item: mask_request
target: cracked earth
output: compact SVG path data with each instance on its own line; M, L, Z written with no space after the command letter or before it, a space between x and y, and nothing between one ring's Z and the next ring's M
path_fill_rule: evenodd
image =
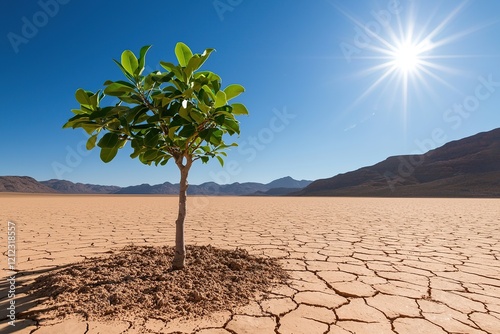
M157 246L173 244L177 198L156 196L76 196L0 194L1 242L6 245L7 220L17 223L17 250L16 333L70 333L74 334L121 333L197 333L207 334L248 333L327 333L336 334L359 333L478 333L500 333L500 201L483 199L393 199L228 197L191 197L188 201L188 215L186 223L186 243L193 245L211 245L226 249L243 248L253 255L278 258L291 277L287 284L278 286L264 297L245 306L216 312L196 320L181 318L170 320L158 317L132 321L119 320L102 322L92 321L76 315L63 320L44 319L37 322L19 318L36 312L38 304L24 289L39 275L75 262L105 254L131 244ZM0 333L11 333L13 328L6 324L7 286L4 278L1 283L0 318Z

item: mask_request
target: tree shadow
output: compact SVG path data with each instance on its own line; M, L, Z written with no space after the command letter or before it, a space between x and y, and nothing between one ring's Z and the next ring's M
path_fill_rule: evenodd
M281 267L276 259L255 257L242 249L230 250L220 249L209 246L188 246L186 266L183 270L172 270L171 263L174 253L173 247L129 246L107 257L93 258L75 263L44 268L32 271L21 271L16 274L15 321L15 331L40 323L56 324L69 315L82 315L85 320L94 319L105 320L120 317L147 318L160 316L171 319L187 316L204 316L212 313L246 304L258 294L265 293L272 285L282 283L288 279L288 274ZM0 291L4 297L0 302L0 308L6 310L10 302L8 295L10 284L6 278L0 284ZM12 332L12 328L0 329L0 334ZM5 312L2 321L9 321Z
M39 312L49 311L49 308L45 308L41 307L44 300L49 297L38 296L32 293L33 285L35 278L41 275L54 272L71 266L73 264L65 264L67 265L52 266L35 270L14 271L5 276L0 283L0 308L2 312L0 315L0 321L8 326L0 328L0 334L13 333L37 324L35 315ZM10 313L9 308L13 309L14 319L8 316ZM11 289L11 282L15 282L15 290ZM9 325L10 320L14 322L14 326ZM13 281L9 279L13 277ZM14 305L14 310L11 305Z

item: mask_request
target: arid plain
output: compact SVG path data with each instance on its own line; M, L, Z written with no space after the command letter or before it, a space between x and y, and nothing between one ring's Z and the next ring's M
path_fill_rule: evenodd
M278 258L291 277L286 286L278 286L264 298L237 309L223 310L205 318L193 320L151 318L132 322L120 320L109 322L86 320L80 317L47 321L16 320L14 329L6 323L7 293L6 278L2 280L0 333L72 333L76 334L117 333L330 333L335 334L358 333L475 333L500 333L500 199L403 199L367 198L230 197L189 197L186 225L186 243L193 245L211 245L227 249L244 248L252 254ZM129 245L173 245L177 198L162 196L57 195L11 194L4 193L0 195L1 240L5 259L7 255L7 221L16 223L17 277L16 313L29 314L37 307L23 292L22 288L42 272L92 257L101 256Z

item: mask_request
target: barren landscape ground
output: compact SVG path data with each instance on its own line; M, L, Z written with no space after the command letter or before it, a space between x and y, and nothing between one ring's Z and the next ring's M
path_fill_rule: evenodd
M190 197L188 201L188 214L186 224L186 242L191 245L210 245L226 249L243 248L252 254L278 258L291 277L286 286L278 286L264 298L239 308L219 311L204 318L164 320L160 317L138 320L93 321L77 316L68 318L63 321L46 319L39 322L17 319L14 327L7 325L7 279L2 280L0 333L72 333L76 334L117 333L330 333L334 334L355 333L500 333L500 200L477 199L413 199L250 197ZM110 250L117 250L131 244L156 246L173 245L177 198L161 196L42 195L0 194L1 239L4 257L2 268L7 268L7 221L16 223L17 274L16 279L16 310L18 318L33 311L36 305L23 290L35 277L54 268L97 256L108 256ZM9 271L4 270L3 277L8 277Z

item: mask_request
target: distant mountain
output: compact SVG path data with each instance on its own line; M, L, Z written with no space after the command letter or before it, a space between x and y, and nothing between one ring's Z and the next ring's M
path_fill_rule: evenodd
M180 186L172 184L168 182L162 184L154 185L144 184L126 187L121 188L113 193L120 194L171 194L178 193Z
M179 184L174 184L167 182L155 185L144 184L126 187L108 186L89 184L75 183L65 180L52 179L47 181L37 181L30 177L8 176L4 177L0 177L0 192L33 192L44 193L89 194L178 194L179 190ZM279 189L275 191L275 194L285 194L290 192L299 190L304 186L313 181L299 181L289 177L285 177L266 184L252 182L238 183L238 182L226 185L222 185L212 182L208 182L198 185L190 185L188 189L189 195L208 195L215 196L220 195L225 196L246 195L250 194L272 192L275 187Z
M198 185L190 185L188 189L188 194L193 195L218 195L229 196L254 194L259 192L264 193L274 188L289 188L290 190L281 193L287 193L293 190L299 190L312 182L303 180L301 182L290 177L285 177L266 184L252 182L238 183L238 182L226 185L222 185L212 182L208 182ZM143 184L138 186L132 186L123 188L117 191L118 194L178 194L179 188L179 184L172 184L168 182L162 184L156 185Z
M47 186L40 183L34 179L30 177L24 176L0 176L0 192L11 192L34 193L56 193L57 191Z
M288 176L273 181L265 185L270 188L268 189L279 188L296 188L300 189L305 187L312 183L312 181L308 180L296 180L289 176Z
M312 181L306 180L296 180L288 176L273 181L263 186L263 188L251 193L247 193L243 195L256 196L282 196L297 192L312 183Z
M113 193L121 189L120 187L116 186L106 186L89 184L75 183L64 180L53 179L46 181L40 181L40 183L49 187L58 192L62 193L85 194L102 194Z
M421 155L407 155L390 157L380 163L326 179L317 180L295 194L305 196L372 196L395 197L500 197L500 128L451 142Z

